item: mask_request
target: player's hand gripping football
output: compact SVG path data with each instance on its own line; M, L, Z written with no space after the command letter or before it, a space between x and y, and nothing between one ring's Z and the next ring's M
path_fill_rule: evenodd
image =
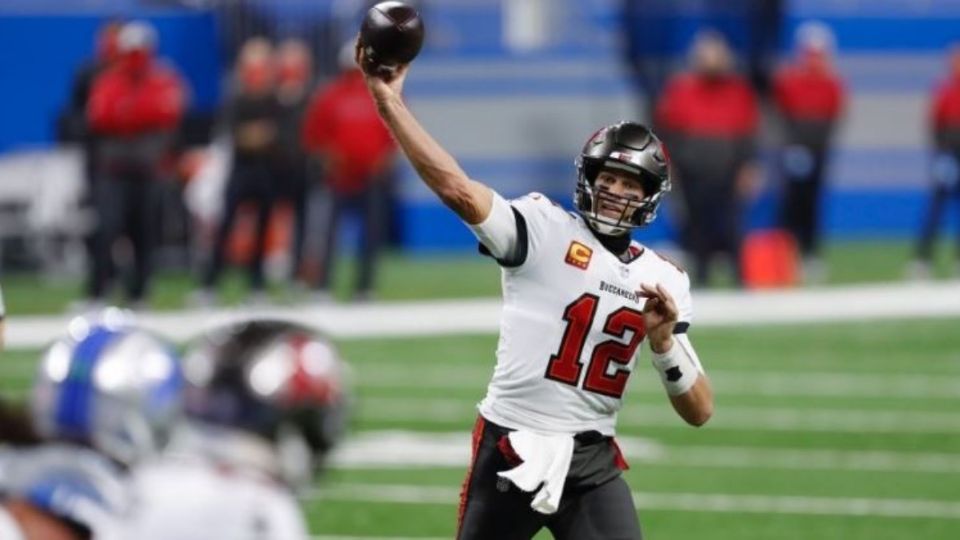
M360 66L366 83L371 94L378 105L385 104L394 98L399 99L402 93L403 86L410 64L402 64L398 66L389 74L373 75L362 69L366 60L364 49L360 44L359 35L355 47L355 60L358 66Z
M678 317L679 311L674 300L667 290L661 284L651 285L643 283L638 293L647 299L642 310L648 339L652 350L657 353L664 353L672 347L674 330Z

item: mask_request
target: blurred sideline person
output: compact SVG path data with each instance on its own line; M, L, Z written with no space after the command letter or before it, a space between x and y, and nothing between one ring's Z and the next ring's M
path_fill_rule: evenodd
M312 54L303 41L291 39L280 43L276 52L277 78L276 93L279 107L278 150L277 176L280 185L279 199L290 204L293 215L290 254L291 282L298 280L303 255L306 221L308 186L307 158L301 135L301 126L306 113L312 76Z
M408 67L403 65L390 82L365 75L366 84L391 132L426 185L470 227L480 241L480 249L501 265L504 301L496 366L472 435L473 458L462 490L457 539L531 539L545 526L558 538L597 539L641 539L640 525L630 491L620 472L627 466L614 440L618 410L641 342L648 338L654 363L676 412L689 424L702 426L712 414L713 400L709 382L687 336L692 309L687 273L630 238L630 231L652 221L663 195L670 189L669 167L659 139L644 125L626 121L600 129L589 138L577 160L576 212L569 212L536 192L510 202L483 184L469 178L456 161L426 131L403 102L402 91ZM362 65L364 51L357 47L358 62Z
M276 77L272 44L264 38L254 38L245 43L239 55L235 71L235 92L227 106L225 122L233 143L233 160L224 196L221 216L207 266L202 277L202 289L196 299L201 304L213 303L216 299L215 289L224 265L229 240L242 204L252 205L256 210L256 226L252 252L248 265L250 291L258 301L264 296L265 282L263 263L268 225L278 188L276 169L278 153L280 109L275 92Z
M206 540L214 536L219 540L308 540L306 523L296 502L294 490L307 485L343 432L346 415L345 367L333 346L313 330L282 321L250 321L224 326L206 334L187 350L183 364L187 383L184 402L186 421L178 427L167 452L157 461L145 464L134 473L133 485L139 503L126 536L142 540Z
M913 278L926 279L932 276L931 268L934 246L947 206L951 199L960 207L960 44L956 44L951 48L948 60L948 72L944 81L936 88L931 101L929 117L934 153L931 175L932 184L929 204L923 219L923 223L915 249L915 258L908 271ZM958 229L957 260L960 261L960 229ZM960 262L957 262L954 271L960 274Z
M152 271L152 259L159 216L158 197L161 174L186 105L186 89L180 77L173 68L155 58L157 32L146 22L134 21L124 25L117 37L118 58L113 66L102 73L94 81L87 110L88 120L97 138L94 204L96 209L95 276L89 295L93 302L102 304L114 273L113 251L117 240L127 238L131 246L133 267L126 284L128 302L137 307L144 305Z
M358 263L353 299L369 300L373 294L377 260L383 239L388 181L396 150L394 142L379 116L366 88L363 76L353 60L353 42L342 47L340 56L341 72L332 82L318 90L311 100L303 128L304 142L311 156L320 167L326 202L318 219L316 231L321 239L319 254L319 275L314 284L320 299L329 299L333 280L333 274L338 256L337 242L341 223L347 212L356 212L363 226L357 251Z
M656 105L677 59L674 47L678 37L688 34L692 25L699 27L718 26L737 47L737 53L742 55L750 82L758 94L766 94L769 90L776 58L780 51L780 36L784 23L786 7L784 0L753 0L725 2L697 2L697 17L690 18L691 3L672 0L619 0L619 24L622 35L622 54L637 89L642 91L644 105L643 116L653 119Z
M741 282L740 256L743 228L742 220L745 202L751 197L758 181L755 140L759 119L757 99L748 81L734 72L734 59L728 45L720 34L708 31L697 35L691 50L692 71L674 76L667 85L657 106L656 123L663 132L682 197L685 221L682 235L684 248L693 260L693 283L701 286L709 284L712 263L715 255L724 255L732 262L736 281Z
M87 118L87 110L94 80L114 63L118 56L118 35L123 26L121 22L116 20L109 20L99 27L96 37L96 49L94 57L82 65L75 74L71 86L69 100L58 122L58 142L79 144L82 151L84 191L81 203L85 213L92 218L95 211L93 203L98 168L96 161L97 138ZM84 235L84 242L87 253L87 274L86 291L88 298L96 296L97 268L94 262L97 254L95 249L96 241L94 224L91 220ZM114 277L109 275L102 278L108 281Z
M807 281L820 282L825 276L825 269L821 259L820 238L820 205L826 166L839 119L843 113L845 101L845 89L835 69L833 59L835 43L832 31L823 23L809 22L800 26L796 33L794 59L778 71L774 78L774 100L781 119L784 139L780 157L784 182L780 213L780 223L796 240L803 258L803 276Z
M168 344L133 325L119 310L110 309L95 317L73 319L66 334L47 348L40 361L29 404L36 438L30 441L9 441L25 447L0 449L0 488L3 510L0 514L0 538L34 540L125 539L120 532L131 502L126 479L126 468L160 450L179 411L181 380L178 361Z

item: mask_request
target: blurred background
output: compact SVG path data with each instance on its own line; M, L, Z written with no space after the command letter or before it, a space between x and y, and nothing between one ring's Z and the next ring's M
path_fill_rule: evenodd
M684 263L703 294L703 330L693 336L716 377L719 416L704 432L690 432L672 420L652 376L637 383L621 422L635 466L631 480L650 537L771 538L952 538L960 526L960 312L960 0L421 0L428 40L405 85L413 112L472 176L511 198L536 190L569 207L575 183L574 159L591 132L623 118L651 123L666 142L674 168L674 188L658 219L636 237ZM25 394L39 348L71 314L115 303L156 315L151 321L176 340L187 337L208 307L273 306L325 324L357 371L359 414L353 432L357 442L326 478L329 500L306 501L316 533L367 538L449 536L473 410L492 366L499 280L495 265L476 254L476 239L424 186L384 136L345 53L370 2L359 0L0 0L0 277L9 323L1 390L14 398ZM464 299L421 325L397 323L410 305L429 314L432 299ZM438 458L416 463L376 455L376 448L405 445ZM768 303L747 303L739 288L776 290Z
M947 247L956 236L956 163L950 133L960 122L949 86L960 63L949 61L960 10L957 2L760 1L455 1L420 5L429 28L427 44L406 87L409 101L421 120L473 175L510 197L537 190L568 206L574 174L572 162L590 132L625 117L654 123L669 144L675 167L675 189L663 216L638 236L643 242L678 252L702 285L769 284L956 276L957 260ZM317 297L395 297L393 268L473 251L474 239L418 180L403 160L373 143L326 144L318 133L363 133L363 120L336 123L318 103L311 122L306 110L343 75L338 57L369 1L6 1L0 3L5 74L0 132L0 221L0 262L13 306L19 276L93 302L112 301L126 279L127 298L140 307L216 303L219 286L230 302L245 296L246 282L228 271L221 287L220 269L248 265L252 292L291 285L317 291ZM158 126L94 126L89 101L96 72L117 58L111 27L136 18L151 25L154 62L170 73L179 102ZM244 121L234 114L247 86L286 96L244 120L271 129L258 158L236 149ZM697 36L720 42L719 70L728 80L702 92L685 83L710 78L709 44L697 53ZM147 192L149 225L126 219L113 198L134 209ZM387 256L362 256L353 286L337 261L358 254L386 252ZM252 41L262 41L261 59L245 60L241 50ZM349 88L325 104L334 110L349 108ZM119 163L108 154L140 152L140 161ZM767 256L785 266L778 271L757 270ZM722 221L732 236L701 234ZM676 114L702 106L728 115ZM338 171L336 153L359 166ZM792 233L794 242L779 242L778 229ZM476 294L472 284L452 296ZM493 294L491 278L479 291Z

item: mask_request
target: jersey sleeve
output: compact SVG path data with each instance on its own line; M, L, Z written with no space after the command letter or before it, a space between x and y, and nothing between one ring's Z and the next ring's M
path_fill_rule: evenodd
M518 249L525 251L525 258L520 265L529 265L538 258L548 237L551 233L555 234L559 223L572 219L567 211L544 195L535 191L524 196L511 201L511 206L524 224L522 234L518 235Z
M494 191L490 215L481 223L468 225L479 241L479 250L481 254L492 257L502 266L509 267L522 264L526 256L525 250L526 243L517 242L521 234L526 235L524 219L503 197Z
M511 215L501 210L497 212L495 199L495 210L491 212L491 218L495 214L499 215L499 226L508 227L517 234L515 241L511 243L512 249L504 256L491 251L491 246L481 238L480 253L494 257L504 268L518 268L527 264L537 257L539 249L551 227L551 223L563 219L570 219L568 213L561 207L542 194L534 192L508 202L512 217L512 223L510 223ZM480 235L474 227L475 234Z

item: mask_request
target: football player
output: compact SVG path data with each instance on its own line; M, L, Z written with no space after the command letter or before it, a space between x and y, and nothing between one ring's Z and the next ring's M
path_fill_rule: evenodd
M122 311L110 308L95 318L77 318L70 322L67 335L54 342L43 354L32 390L30 409L34 434L3 438L4 442L30 446L0 449L0 538L21 540L98 540L118 538L130 498L126 486L126 468L160 449L179 410L181 379L178 360L169 344L135 326Z
M251 321L227 325L203 336L185 353L184 421L177 429L163 458L135 470L133 483L139 504L126 537L142 540L165 539L272 540L308 540L305 522L294 496L294 490L307 484L343 431L346 415L345 368L333 346L314 330L282 321Z
M686 333L692 314L688 274L650 249L631 240L630 231L652 222L661 199L670 188L669 167L660 141L646 126L626 121L600 129L589 138L577 160L578 179L574 195L575 212L568 212L542 195L534 193L510 202L485 185L469 178L454 158L428 134L404 103L401 93L409 66L402 66L390 81L366 74L366 83L382 117L420 177L476 234L482 252L493 257L502 268L503 307L496 366L473 433L473 459L462 491L458 539L530 539L544 526L558 538L595 539L641 538L639 522L628 486L619 473L626 466L614 441L617 414L642 341L648 341L652 359L676 413L693 426L703 425L713 413L713 397L709 382ZM363 66L365 51L357 46L357 61Z

